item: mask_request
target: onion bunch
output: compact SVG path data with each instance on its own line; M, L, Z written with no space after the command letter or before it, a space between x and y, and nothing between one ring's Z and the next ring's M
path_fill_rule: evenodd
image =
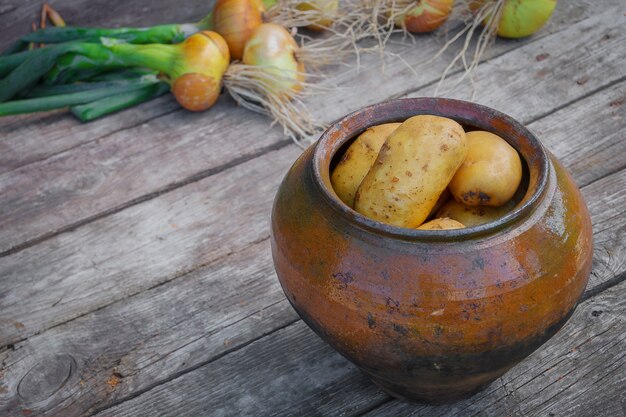
M76 42L43 48L38 50L18 66L6 77L0 81L0 103L5 102L20 94L28 96L30 90L42 76L52 74L51 82L63 77L63 71L55 71L55 65L64 59L69 59L72 63L67 70L77 71L96 70L88 73L90 77L102 72L119 70L131 67L145 68L153 70L150 77L143 76L135 83L125 83L140 88L159 83L157 91L162 91L162 82L169 84L171 91L182 107L192 111L205 110L213 105L220 93L223 75L229 64L229 52L225 40L218 34L209 30L194 34L179 44L169 45L157 44L135 45L117 41L106 40L102 43L90 43ZM78 97L75 91L9 102L0 105L0 115L14 114L20 112L47 110L52 108L85 103L110 96L122 89L122 84L114 88L102 89L99 85L89 89L84 89ZM135 88L126 88L127 93ZM84 90L90 91L89 96ZM161 78L156 77L157 72Z
M284 128L285 133L290 136L299 144L298 138L309 137L324 127L313 119L302 102L304 96L324 91L324 88L307 80L316 76L309 72L309 68L342 60L350 48L350 42L344 39L331 38L298 45L293 36L282 26L271 23L264 23L254 31L244 48L242 62L231 64L224 77L224 85L229 94L243 107L269 115Z

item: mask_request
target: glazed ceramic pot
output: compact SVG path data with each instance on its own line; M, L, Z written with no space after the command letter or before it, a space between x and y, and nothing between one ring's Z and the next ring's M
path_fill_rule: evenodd
M446 99L422 98L390 101L362 109L338 121L294 163L284 179L275 198L272 216L272 251L276 271L287 298L305 322L325 341L364 371L376 384L395 397L432 403L451 402L470 395L496 379L552 337L571 316L585 288L591 268L592 241L590 216L579 190L563 166L543 148L538 139L520 123L495 110L472 103ZM370 126L391 122L400 122L419 113L453 118L466 128L490 131L507 140L522 156L525 168L518 205L498 221L470 228L440 231L415 230L386 225L358 214L340 201L331 187L330 170L348 143Z

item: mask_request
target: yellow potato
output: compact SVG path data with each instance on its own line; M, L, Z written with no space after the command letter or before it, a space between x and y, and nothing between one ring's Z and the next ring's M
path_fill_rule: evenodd
M443 205L437 213L435 217L442 218L449 218L457 221L463 224L467 227L471 227L487 223L498 219L514 208L515 204L512 200L500 207L478 206L467 206L452 199Z
M436 214L441 207L452 198L450 191L446 188L440 195L437 200L435 204L429 213L426 220L432 219L436 217L437 217Z
M519 186L522 174L522 165L517 151L503 139L496 135L485 131L473 131L466 134L469 151L464 162L454 176L449 185L450 190L457 201L470 206L501 206L511 199Z
M355 198L354 207L358 212L373 219L401 227L416 228L424 221L467 154L467 145L463 128L453 120L437 116L421 115L409 118L391 134L381 149L375 163L362 181Z
M402 123L389 123L371 127L359 136L349 147L333 171L331 178L331 183L338 197L348 206L353 207L354 199L357 190L363 179L375 161L380 149L387 138Z
M418 230L445 230L465 228L465 225L455 220L448 218L437 218L421 225L421 226L417 227Z

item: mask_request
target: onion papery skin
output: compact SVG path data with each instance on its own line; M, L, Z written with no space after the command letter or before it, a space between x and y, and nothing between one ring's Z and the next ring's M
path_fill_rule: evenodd
M304 80L304 65L297 58L298 45L292 36L286 29L279 25L271 23L264 23L256 30L246 45L243 56L243 63L247 65L262 67L267 73L275 76L267 81L270 85L268 86L275 95L282 97L301 91Z
M209 77L203 74L193 73L189 73L177 78L172 85L171 91L180 105L187 110L196 112L206 110L213 106L219 96L220 90L220 83L215 78Z
M302 11L316 11L320 14L320 18L311 25L306 26L307 29L315 31L320 31L330 27L333 23L339 7L339 0L311 0L298 3L295 9Z
M182 55L178 62L169 75L174 79L188 73L200 73L215 78L220 79L226 70L230 62L230 54L229 49L225 40L220 34L212 31L203 31L195 34L186 39L180 46Z
M411 33L427 33L435 30L445 23L451 13L454 0L418 0L415 7L403 14L397 17L395 21L396 25L404 28Z
M262 23L263 4L256 0L217 0L213 12L213 27L215 31L222 35L228 45L232 59L240 60L242 58L245 45L252 34Z
M182 58L172 71L170 75L172 81L172 92L181 106L190 111L201 111L210 108L216 101L220 92L222 78L230 62L229 50L225 40L218 33L210 31L204 31L193 35L185 40L181 45Z

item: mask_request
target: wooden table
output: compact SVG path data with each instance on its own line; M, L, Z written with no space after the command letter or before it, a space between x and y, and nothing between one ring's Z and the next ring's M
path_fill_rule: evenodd
M286 301L275 275L268 244L270 207L279 182L301 151L264 117L242 109L225 97L206 114L183 112L169 96L85 125L63 112L0 119L0 414L4 416L206 416L319 416L471 416L626 416L626 137L626 8L621 0L560 2L550 24L534 37L520 41L498 40L477 72L477 101L507 113L528 125L572 172L586 199L593 218L595 249L593 271L584 298L568 324L547 344L475 397L452 405L432 407L402 403L389 397L306 327ZM308 101L314 114L327 122L366 105L391 98L431 95L454 50L429 67L416 67L440 47L445 37L421 36L412 44L401 45L399 36L389 47L417 70L417 77L396 57L388 56L383 74L379 57L364 57L360 70L339 67L327 82L339 88ZM73 25L141 25L198 19L209 10L206 0L165 1L161 0L59 0L52 3ZM41 3L5 0L0 3L1 48L29 29ZM465 81L448 95L468 99L470 90ZM457 70L449 79L448 87L460 76Z

